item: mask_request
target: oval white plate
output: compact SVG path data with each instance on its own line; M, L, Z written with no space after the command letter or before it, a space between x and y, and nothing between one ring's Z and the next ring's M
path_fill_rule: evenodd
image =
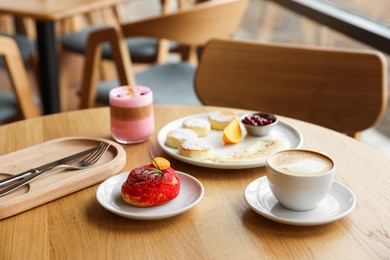
M353 210L356 204L356 198L352 191L340 183L335 181L330 192L327 196L315 209L308 211L292 211L285 208L276 200L271 191L266 176L264 176L251 182L247 187L244 194L246 201L253 210L259 214L271 220L281 223L293 225L307 226L324 224L335 221L343 217Z
M200 138L212 145L215 154L221 155L234 153L236 151L241 151L262 138L273 138L283 140L287 143L288 149L299 148L303 142L302 134L295 128L282 121L279 120L278 124L273 128L269 136L265 137L256 137L247 135L244 126L242 129L243 138L241 142L237 144L224 144L222 137L223 132L221 131L212 130L208 136ZM160 147L167 153L173 157L181 161L194 165L211 168L228 169L242 169L260 167L265 165L266 157L259 158L238 162L217 162L210 160L201 161L188 158L178 154L178 150L170 147L165 144L166 137L169 131L181 127L182 123L187 119L196 117L197 118L202 118L207 120L209 113L203 113L181 118L171 122L164 126L159 132L157 137ZM238 114L240 117L242 114Z
M123 217L135 219L159 219L166 218L180 214L192 208L203 198L204 192L204 186L195 178L182 172L176 171L179 177L181 184L179 195L173 200L165 204L159 206L143 208L131 206L123 201L121 197L121 187L128 177L129 172L122 173L112 177L103 182L97 189L96 196L99 203L105 208L113 213Z

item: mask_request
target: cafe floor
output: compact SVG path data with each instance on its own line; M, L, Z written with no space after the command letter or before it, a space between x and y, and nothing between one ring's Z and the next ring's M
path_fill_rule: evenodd
M371 49L370 47L348 38L328 28L321 26L271 3L266 4L263 0L250 0L249 6L238 31L235 38L269 42L282 42L307 45L311 45L340 48ZM78 93L80 84L83 59L80 55L68 53L63 61L62 73L63 85L66 91L63 100L63 110L73 110L78 108ZM378 124L373 128L363 132L362 137L362 141L374 146L390 155L390 108L388 108L384 116ZM127 5L130 20L135 20L158 13L158 8L151 8L151 1L137 1ZM9 89L9 81L2 68L0 71L0 90L4 90ZM36 90L36 79L30 65L29 67L29 73L32 84ZM113 65L106 61L105 66L112 78L115 77L112 66ZM145 69L147 65L136 65L135 70L141 70ZM388 0L381 0L386 4L390 7ZM389 64L390 64L390 56L386 56ZM172 61L178 57L172 55ZM370 6L371 9L376 6Z

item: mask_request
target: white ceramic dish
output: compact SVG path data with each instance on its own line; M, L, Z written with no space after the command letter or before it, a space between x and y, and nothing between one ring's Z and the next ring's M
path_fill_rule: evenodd
M352 191L342 184L335 181L330 192L327 196L315 209L307 211L292 211L285 208L277 201L270 190L267 178L264 176L250 183L245 190L244 195L246 201L253 210L264 217L277 222L286 224L304 226L309 226L325 224L335 221L343 217L352 211L356 204L356 198Z
M242 132L243 136L241 142L237 144L224 144L222 138L223 132L221 131L212 130L208 136L200 138L213 145L214 153L220 155L232 154L237 151L241 151L248 147L252 144L260 140L265 140L270 138L281 141L285 145L285 149L292 149L301 147L303 140L302 134L297 129L286 123L279 120L278 124L274 126L274 127L269 135L264 137L258 137L247 135L245 128L242 126ZM181 127L182 123L187 119L196 117L199 118L207 119L209 113L204 113L178 119L167 124L158 132L158 143L164 151L173 157L179 160L190 164L209 168L230 169L240 169L260 167L265 165L266 157L257 158L238 162L218 162L211 160L207 160L203 161L191 159L178 154L178 150L170 147L165 144L166 137L169 131ZM242 114L238 114L239 117Z
M203 198L204 192L204 186L195 178L182 172L176 171L181 181L181 188L178 197L168 203L154 207L141 208L132 206L124 202L121 197L121 187L127 178L129 173L127 172L119 174L108 179L101 184L97 190L96 195L98 202L105 208L113 213L126 218L150 220L153 219L161 219L171 217L182 213L192 208Z

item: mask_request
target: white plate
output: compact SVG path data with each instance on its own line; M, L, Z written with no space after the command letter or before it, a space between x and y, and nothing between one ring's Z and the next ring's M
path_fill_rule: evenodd
M276 199L270 190L267 178L264 175L264 177L257 179L249 184L246 189L244 195L247 202L252 209L259 214L271 220L286 224L303 226L307 226L324 224L335 221L343 217L353 210L356 204L356 198L352 191L340 183L335 181L330 192L327 196L315 209L308 211L294 211L284 208Z
M213 145L214 153L221 156L231 154L237 151L241 151L248 147L252 144L260 140L272 139L279 140L283 143L285 149L293 149L298 148L302 145L303 139L302 135L298 130L284 122L279 120L278 124L274 126L270 134L265 137L256 137L247 135L244 127L241 127L243 136L242 141L237 144L225 144L222 139L223 131L212 130L208 136L200 138ZM241 169L259 167L264 166L265 164L266 157L262 157L238 162L217 162L210 160L201 161L188 158L178 154L178 150L170 147L165 144L167 133L172 130L181 127L183 122L184 121L190 118L202 118L207 120L209 113L204 113L178 119L164 126L158 133L158 143L164 151L173 157L181 161L194 165L211 168L228 169ZM242 114L238 114L239 117Z
M173 200L165 204L153 207L142 208L129 205L124 202L121 197L121 187L128 177L129 172L119 174L108 179L101 184L97 190L96 195L98 202L105 208L113 213L123 217L135 219L159 219L166 218L180 214L192 208L203 198L204 192L204 186L195 178L182 172L176 171L179 177L181 184L179 195Z

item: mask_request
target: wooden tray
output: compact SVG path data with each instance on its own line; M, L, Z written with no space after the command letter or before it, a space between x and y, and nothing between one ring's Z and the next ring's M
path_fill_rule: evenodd
M0 219L8 217L46 203L61 197L93 185L102 181L122 170L126 162L126 154L123 148L118 144L109 140L103 139L96 139L77 137L69 137L56 139L17 151L0 157L0 179L56 160L87 149L97 145L101 140L110 143L110 147L100 160L94 165L88 168L80 170L72 170L56 169L49 172L20 189L10 193L0 198Z

